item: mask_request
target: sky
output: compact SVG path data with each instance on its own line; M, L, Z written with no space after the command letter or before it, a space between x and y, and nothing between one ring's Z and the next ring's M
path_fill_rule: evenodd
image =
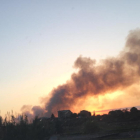
M139 0L99 0L44 0L26 0L22 1L16 0L0 0L0 109L2 115L9 111L20 112L21 107L24 105L39 105L42 98L47 96L51 91L54 88L70 79L72 73L76 71L73 67L74 61L81 55L85 57L89 57L98 61L110 56L117 56L123 48L125 46L126 38L130 30L139 28L140 24L140 14L139 10L140 2ZM121 91L117 91L116 93L93 99L101 103L101 107L97 110L110 109L111 105L107 105L105 109L102 105L109 97L112 105L113 99L119 98L122 93ZM128 96L127 103L123 103L119 106L117 100L116 107L139 106L138 101L131 101ZM90 103L88 108L91 108ZM92 103L92 98L90 99Z

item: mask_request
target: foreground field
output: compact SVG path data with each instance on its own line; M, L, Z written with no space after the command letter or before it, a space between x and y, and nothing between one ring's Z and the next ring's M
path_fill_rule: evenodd
M124 132L108 134L100 134L102 133L98 134L100 133L94 134L78 135L72 135L60 136L56 137L59 139L57 140L115 140L113 139L118 140L140 140L140 131L132 131L130 132Z
M113 139L116 140L140 140L140 138L126 138L124 139ZM114 140L111 138L107 138L105 139L100 139L103 140Z

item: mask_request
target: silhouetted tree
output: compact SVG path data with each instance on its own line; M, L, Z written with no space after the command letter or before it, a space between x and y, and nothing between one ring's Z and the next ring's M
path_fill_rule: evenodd
M136 107L132 107L130 110L131 113L138 113L138 109Z
M53 113L52 112L51 119L54 119L55 117Z
M98 123L95 121L86 121L83 125L83 132L86 133L92 133L96 132L100 130Z
M70 118L77 118L78 117L77 113L72 113L70 116Z

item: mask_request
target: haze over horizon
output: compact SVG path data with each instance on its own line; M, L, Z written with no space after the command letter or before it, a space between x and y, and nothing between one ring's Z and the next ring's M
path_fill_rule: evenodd
M56 1L58 0L28 1L2 1L0 3L0 39L0 63L1 67L0 72L0 105L1 115L5 115L7 111L22 112L32 111L36 114L39 111L44 113L44 109L48 110L48 103L50 108L54 107L53 101L54 102L57 104L54 112L61 108L70 108L72 111L77 112L81 109L85 109L90 111L99 110L103 110L115 108L120 108L140 105L139 79L139 75L131 75L129 70L128 75L134 78L130 83L126 83L129 77L124 82L128 86L117 88L113 85L110 91L106 85L103 93L97 96L97 94L92 95L91 90L98 93L101 91L96 88L93 89L93 83L87 86L83 91L88 91L88 96L83 96L80 92L82 84L77 86L71 82L71 79L79 84L80 70L84 70L84 72L93 69L93 67L102 66L102 67L109 66L107 62L102 62L111 58L116 59L113 61L120 61L120 54L122 59L121 63L127 63L128 57L123 60L125 55L121 55L128 40L128 34L136 33L138 43L140 34L139 29L140 26L139 1L130 1L124 0L112 1L108 0L94 1L90 0L84 1L64 0ZM63 107L52 97L62 86L66 86L66 92L79 92L77 99L77 102L73 100L68 100L73 107L71 109L69 105ZM134 55L132 58L139 63L139 56ZM135 53L139 54L139 49L134 51L130 49L129 53ZM124 66L127 71L132 64L128 64ZM104 71L95 69L102 75ZM137 63L132 72L136 72ZM84 63L85 67L79 63ZM101 78L98 74L96 78ZM70 86L74 87L74 90L70 88ZM89 76L88 80L92 81ZM61 99L57 95L57 99ZM53 102L49 102L52 98ZM66 105L66 101L62 103ZM88 70L85 68L89 66ZM101 88L100 84L97 85ZM73 66L77 68L75 70Z

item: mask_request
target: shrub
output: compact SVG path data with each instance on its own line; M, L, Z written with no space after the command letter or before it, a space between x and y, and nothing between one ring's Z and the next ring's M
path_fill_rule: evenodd
M98 132L100 130L99 125L96 121L88 121L84 123L83 126L83 132L86 133L91 133Z

